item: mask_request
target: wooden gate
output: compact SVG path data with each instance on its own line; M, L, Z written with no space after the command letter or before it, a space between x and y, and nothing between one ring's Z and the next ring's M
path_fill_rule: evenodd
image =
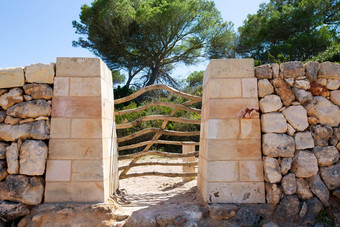
M140 117L140 118L131 122L122 123L115 126L117 130L130 128L146 121L163 120L162 124L160 128L147 128L142 130L120 138L118 138L118 143L125 142L149 133L154 133L152 139L150 140L124 146L118 146L118 151L143 147L142 151L131 154L119 156L118 160L132 159L129 165L123 166L119 168L120 174L119 179L123 179L131 177L146 176L186 177L194 177L198 174L194 171L190 172L174 173L148 172L127 174L130 169L137 166L154 165L177 166L184 166L186 167L195 166L199 163L195 161L186 161L188 157L193 157L198 156L198 151L189 152L180 154L154 150L149 149L155 144L175 145L184 146L183 151L190 146L199 145L199 142L189 141L176 141L162 140L158 139L163 135L178 136L199 136L200 132L198 131L183 131L165 130L169 121L187 124L193 124L200 125L200 120L180 118L173 116L180 110L187 111L201 114L201 109L191 108L190 105L201 102L203 98L193 95L187 94L162 84L157 84L155 85L147 86L129 96L115 100L115 104L121 104L132 100L145 93L146 92L157 89L162 89L171 93L179 96L188 100L181 104L177 104L168 102L151 102L143 106L133 109L129 109L115 112L116 116L142 111L153 106L162 106L171 108L173 110L167 115L152 115ZM136 163L139 159L147 155L157 155L165 157L172 157L183 158L181 163L155 162L150 162Z

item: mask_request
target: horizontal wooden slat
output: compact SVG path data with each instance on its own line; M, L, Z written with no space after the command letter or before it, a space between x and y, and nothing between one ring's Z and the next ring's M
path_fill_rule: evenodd
M127 168L131 167L146 166L153 166L157 165L164 166L197 166L198 164L198 162L180 162L176 163L162 162L145 162L141 163L135 163L125 166L119 167L118 170L120 171Z
M123 175L120 175L119 179L124 179L133 177L150 176L156 176L173 177L196 177L197 175L197 173L169 173L151 172L145 172L143 173L135 173Z
M159 144L176 145L199 145L199 142L189 141L176 141L158 140L152 140L148 141L145 141L138 143L135 144L118 147L118 151L127 150L127 149L131 149L143 146L150 144Z
M138 157L140 157L148 155L156 155L164 157L179 158L186 157L190 157L199 155L199 153L198 151L192 152L186 154L178 153L171 153L158 151L152 150L151 151L134 153L135 154L123 155L118 157L118 160L123 160L130 159Z

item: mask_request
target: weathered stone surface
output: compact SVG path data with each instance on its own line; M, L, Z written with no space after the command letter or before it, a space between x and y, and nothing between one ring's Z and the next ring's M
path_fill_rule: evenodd
M273 76L273 78L276 78L280 76L279 73L280 68L279 70L279 64L275 63L274 63L272 64L271 64Z
M290 195L295 193L297 188L295 176L296 175L292 173L288 173L290 174L285 175L282 179L281 183L283 190L285 194Z
M23 86L25 82L24 77L24 73L23 68L11 68L1 69L0 67L0 88L8 88L19 87Z
M340 199L340 188L336 189L335 189L332 194L339 199Z
M27 95L23 95L25 101L31 101L33 98L31 96Z
M307 80L295 80L294 84L293 86L299 89L307 90L310 89L311 86L309 81Z
M313 197L313 195L309 188L309 186L303 178L296 178L296 193L299 198L303 200L305 200L309 199Z
M281 170L281 174L283 175L287 174L291 167L292 160L291 156L290 158L284 158L282 159L280 164Z
M325 86L327 85L327 79L325 78L317 78L317 80L315 80L315 84L316 83L320 85Z
M28 205L37 205L41 203L44 191L43 180L41 177L29 177L22 175L8 175L5 181L0 182L0 200L7 200L17 202L21 202Z
M265 180L266 181L270 183L277 183L281 181L282 176L280 171L280 167L278 162L277 159L270 157L265 157L263 163L264 166Z
M308 116L316 117L319 121L321 124L325 124L333 126L337 126L340 122L340 108L325 98L320 96L315 96L312 101L305 105L306 111L307 109Z
M271 65L267 64L265 65L263 65L255 67L255 76L259 79L271 79L272 77L272 72Z
M4 180L7 176L8 174L7 170L6 163L5 161L0 160L0 176L0 181ZM1 166L1 165L5 165L3 166Z
M35 176L36 175L43 175L45 171L45 166L47 157L48 149L47 145L42 141L32 140L26 140L22 145L20 149L20 174Z
M51 87L46 84L25 84L23 88L26 94L30 95L33 99L43 99L47 100L52 99L53 95L53 91Z
M319 120L317 118L313 117L308 117L308 123L311 125L315 125L319 123Z
M3 221L7 222L15 220L30 213L30 210L27 205L20 203L16 203L5 201L0 201L0 222L2 218L3 220Z
M266 199L267 203L276 205L277 204L278 204L282 196L282 192L280 188L277 184L265 183L266 197Z
M27 138L42 140L49 139L49 130L47 126L46 121L42 120L40 121L32 122L19 125L12 125L0 124L0 139L6 141L15 141L19 139L29 139Z
M313 153L309 151L305 150L299 150L301 151L297 151L293 159L291 170L293 172L294 172L297 177L307 178L315 175L318 171L318 166L317 159Z
M294 218L299 214L300 208L300 202L296 195L288 195L283 198L279 204L275 212L278 216L286 218Z
M21 120L20 119L19 124L21 124L31 122L35 121L34 120L33 118L29 118Z
M323 205L328 206L329 195L329 191L328 189L317 173L315 176L308 178L308 182L311 190L320 200L323 204Z
M337 91L332 91L330 94L330 100L335 104L339 106L340 106L340 90L335 90Z
M260 100L259 104L260 108L260 110L264 113L274 112L278 110L282 107L282 103L280 97L276 95L268 95L266 96Z
M295 78L300 76L304 76L305 75L305 71L304 66L301 62L293 61L295 62L285 62L280 64L280 70L283 75L283 78Z
M35 118L41 116L50 116L51 112L51 107L49 103L44 100L36 100L25 102L20 103L15 105L11 107L7 110L7 115L9 115L13 117L28 118Z
M10 174L18 174L19 172L19 160L18 162L19 155L18 148L18 144L13 142L11 145L6 148L6 154L7 168L7 172Z
M283 134L267 133L269 134L264 134L262 137L262 142L263 154L270 157L294 157L295 147L294 139L290 136Z
M232 218L236 216L236 213L238 209L236 206L227 204L211 204L213 205L209 205L209 211L210 217L211 217L216 220L227 220Z
M312 94L308 91L302 90L303 89L293 88L292 90L297 100L302 104L303 104L312 100L313 98Z
M38 63L39 64L33 64L25 68L25 76L26 82L31 83L42 83L53 84L55 74L54 69L54 64L50 64L50 65Z
M262 132L269 133L283 133L287 132L287 123L285 117L280 113L268 113L266 114L262 114L261 117L261 128Z
M318 73L318 77L322 78L333 79L340 80L340 64L328 62L324 62L320 64L319 72Z
M276 92L280 97L282 101L285 106L289 106L295 99L295 97L291 89L287 83L281 78L276 78L272 81Z
M327 82L326 88L330 90L335 90L339 89L340 85L340 80L335 80L329 79Z
M115 221L121 220L122 221L127 218L126 215L118 213L115 207L110 204L69 204L44 204L37 206L33 207L29 216L28 214L24 219L19 222L19 227L30 226L55 226L57 222L58 226L69 226L94 227L115 226L119 227L124 225L116 225Z
M0 159L5 159L6 151L7 144L6 143L0 142Z
M340 187L340 163L338 163L336 164L328 167L324 167L320 169L322 179L328 188L329 190L333 190L339 187Z
M320 147L316 146L313 151L318 160L318 165L322 167L327 166L329 166L339 161L339 153L335 146Z
M311 88L309 90L313 96L322 96L326 98L330 96L330 92L329 91L325 86L320 84L316 82L312 82L311 84Z
M328 144L329 139L332 137L333 131L332 127L331 127L327 125L314 125L310 127L310 128L313 134L314 140L316 146L327 146Z
M312 198L307 200L307 202L308 210L312 212L312 214L316 216L323 208L323 206L319 199L315 197Z
M268 79L260 79L262 80L258 80L258 94L260 98L261 96L261 98L266 96L267 95L272 94L274 92L274 88L271 84Z
M6 112L4 111L0 111L0 123L2 123L6 117Z
M6 124L13 125L18 124L20 120L20 118L15 118L10 116L6 116L4 123Z
M287 131L288 135L293 136L294 136L294 135L296 131L288 122L287 127Z
M288 79L284 79L291 88L294 84L295 80L294 78L286 78Z
M241 207L238 211L236 217L232 220L234 221L240 225L249 226L254 226L260 220L260 216L252 210L247 208L248 207Z
M299 217L303 218L306 214L308 209L307 203L305 202L303 202L302 206L299 213Z
M307 111L301 106L290 106L282 112L285 117L287 120L295 130L299 131L303 131L309 126L307 116Z
M5 89L0 89L0 96L7 92L9 90Z
M294 137L295 141L295 146L297 150L302 150L312 148L314 148L314 141L311 132L307 131L306 132L302 132L296 133Z
M307 79L312 82L313 81L317 79L317 75L319 68L319 63L317 62L307 62L305 65L305 70L307 71L305 71Z
M19 103L23 101L23 97L22 96L23 90L19 88L14 88L9 91L9 92L4 94L1 96L0 97L0 106L5 110L6 110L12 106L17 103Z
M334 146L336 146L340 140L340 127L334 127L333 130L333 134L330 140L330 143Z

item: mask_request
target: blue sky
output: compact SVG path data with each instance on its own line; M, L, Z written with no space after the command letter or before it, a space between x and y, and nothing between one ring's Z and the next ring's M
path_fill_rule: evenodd
M72 47L72 41L78 37L74 32L71 22L79 19L80 8L84 3L89 5L93 0L1 0L0 5L0 68L25 66L35 63L46 63L55 62L56 57L95 57L92 53L85 49ZM233 21L235 29L241 25L248 14L256 13L260 4L269 0L215 0L216 6L221 13L224 20ZM202 63L193 67L180 67L173 73L182 78L190 72L196 70L201 70L205 68L206 63Z

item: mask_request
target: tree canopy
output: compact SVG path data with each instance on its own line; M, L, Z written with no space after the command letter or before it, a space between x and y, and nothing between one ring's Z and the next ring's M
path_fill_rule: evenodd
M219 12L212 1L204 0L95 0L91 6L83 5L81 9L80 22L72 21L77 34L83 35L78 41L74 41L73 45L88 49L104 60L111 70L119 70L123 69L128 73L126 85L130 85L133 78L140 78L137 82L143 86L161 82L175 85L176 81L169 75L176 63L183 63L187 65L194 64L201 58L218 58L234 56L234 45L235 35L232 29L233 24L223 21Z
M282 58L288 60L302 60L311 59L321 53L333 46L333 52L334 47L339 47L339 38L340 4L339 0L271 0L266 4L261 4L260 8L256 14L248 16L243 25L239 29L239 37L237 51L240 56L247 57L252 57L265 63L274 61L278 58Z

